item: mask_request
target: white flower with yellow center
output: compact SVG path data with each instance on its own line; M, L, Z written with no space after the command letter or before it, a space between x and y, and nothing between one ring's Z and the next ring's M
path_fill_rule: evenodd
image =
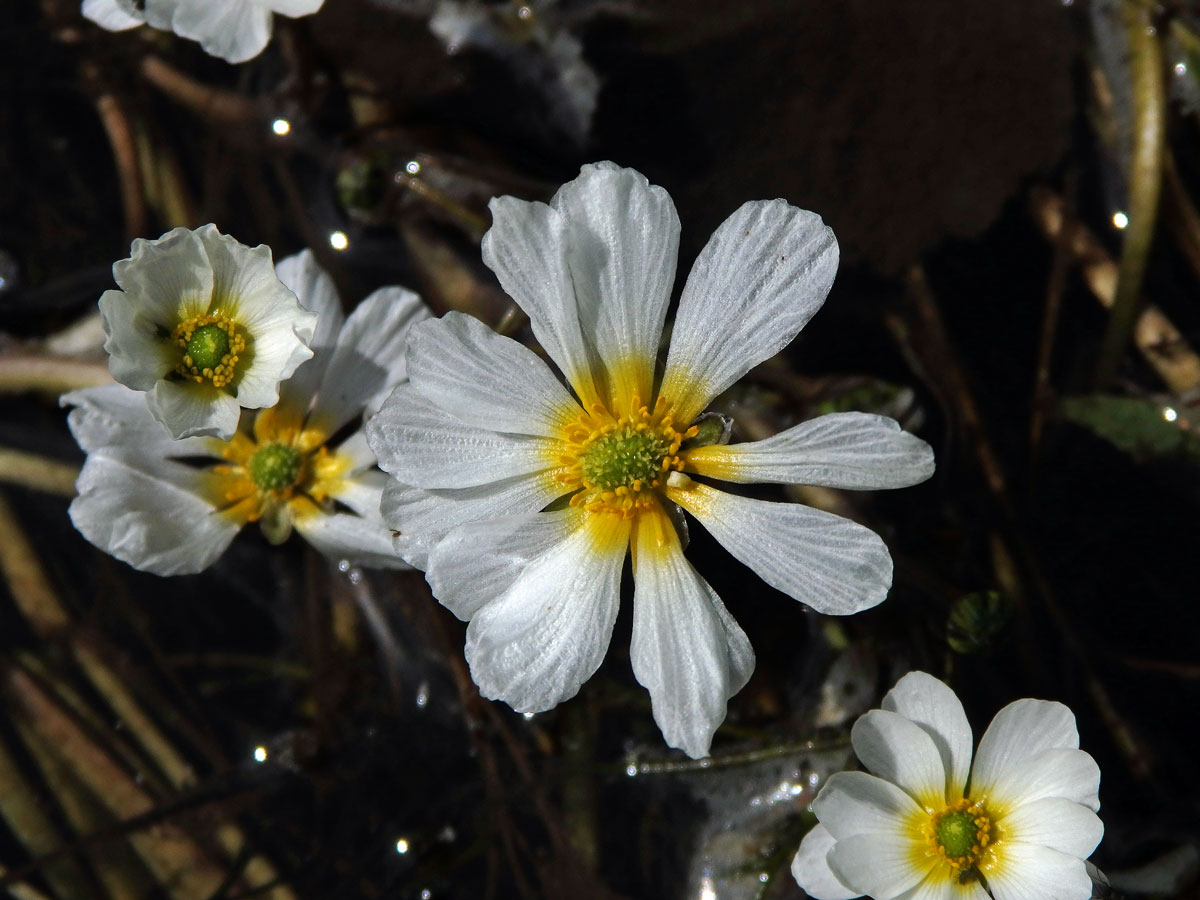
M318 317L300 306L294 294L277 277L269 248L244 246L209 224L193 231L178 227L156 240L135 239L130 257L113 265L114 278L123 290L107 290L99 300L113 378L136 391L144 391L151 413L176 438L211 436L230 439L238 425L241 408L257 409L273 406L279 398L279 384L313 355L309 345Z
M352 427L364 412L371 413L405 376L405 343L410 325L430 314L414 293L396 287L377 290L344 318L332 283L307 251L279 262L279 276L317 316L312 356L282 388L276 406L244 417L242 426L228 442L206 436L173 440L152 417L140 395L118 384L67 393L62 403L73 406L68 422L80 446L89 454L77 483L79 495L70 506L71 520L90 542L138 569L164 575L195 573L213 564L245 524L257 521L270 541L283 542L293 527L319 550L333 558L367 566L406 567L393 549L391 533L378 512L386 476L379 470L361 428Z
M534 334L565 377L573 395L535 353L464 315L452 313L414 327L409 346L409 385L397 390L368 424L368 437L383 469L399 480L384 492L384 519L401 532L396 546L408 561L424 570L438 600L469 624L465 654L481 692L527 713L546 710L574 694L603 660L617 611L623 562L631 550L636 581L631 656L635 675L650 691L654 715L668 743L696 757L706 755L729 698L747 682L755 662L748 640L712 589L684 558L678 506L692 513L736 556L772 585L824 613L848 615L881 602L891 583L892 561L880 537L858 524L806 506L750 499L715 489L706 479L809 484L868 489L911 485L933 473L931 448L884 417L851 413L819 417L759 443L692 448L696 420L710 401L753 366L784 348L821 305L837 270L837 244L818 216L778 201L747 203L719 228L701 254L683 291L662 383L656 384L655 361L675 273L679 224L670 196L635 171L604 163L587 166L546 205L504 197L492 201L493 225L483 240L484 260L529 316Z
M1074 715L1061 703L1029 699L1014 701L996 715L982 739L972 764L972 731L956 694L941 681L921 671L905 675L883 699L882 708L868 712L853 725L851 742L868 771L833 774L812 804L819 822L804 839L791 867L798 884L815 900L843 900L864 895L883 900L1089 900L1093 887L1084 862L1104 835L1098 812L1099 769L1090 755L1080 749Z
M121 31L147 24L157 29L173 31L181 37L199 42L206 52L232 63L244 62L258 55L270 41L274 13L295 17L313 14L322 7L324 0L83 0L82 14L107 30Z

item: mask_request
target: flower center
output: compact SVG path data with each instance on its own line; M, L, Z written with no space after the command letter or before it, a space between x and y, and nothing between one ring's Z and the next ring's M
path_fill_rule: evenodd
M960 882L970 877L978 866L993 838L991 819L982 803L963 798L931 816L926 828L926 836L932 851L945 860L951 867Z
M681 442L696 433L695 426L683 432L675 430L667 402L660 398L652 411L634 397L628 414L617 417L598 404L566 428L560 461L566 469L557 479L568 489L579 489L570 502L593 512L611 512L630 517L654 501L649 493L658 488L669 472L684 468L679 453Z
M227 316L206 314L192 318L175 327L172 337L182 351L181 361L176 371L187 379L199 383L210 382L216 387L225 387L233 381L240 355L246 348L246 339L238 330L232 319Z
M301 453L292 447L277 442L266 444L252 454L247 461L246 466L250 479L260 491L280 493L295 487L300 476L304 461Z

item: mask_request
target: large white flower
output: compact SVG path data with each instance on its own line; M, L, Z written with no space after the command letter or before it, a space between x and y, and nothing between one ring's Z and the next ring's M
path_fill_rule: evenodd
M144 393L151 412L176 438L203 436L231 437L238 425L241 408L255 409L273 406L279 398L279 384L313 355L309 345L317 320L316 313L302 309L295 296L277 277L268 246L246 247L209 224L195 230L176 228L156 240L135 239L129 257L113 265L114 278L123 290L107 290L98 302L104 322L110 370L117 382Z
M982 739L972 765L972 732L958 697L944 683L921 671L905 675L883 700L882 709L866 712L852 728L852 745L868 772L849 772L832 775L812 805L819 822L804 839L791 867L797 882L815 900L843 900L864 895L883 900L1088 900L1093 888L1084 863L1104 834L1098 811L1099 769L1090 755L1080 749L1073 713L1060 703L1029 699L1014 701L996 715Z
M146 24L159 29L173 31L182 37L199 42L206 52L232 63L240 63L257 56L265 47L271 36L274 13L295 17L313 14L322 7L324 0L84 0L82 14L108 30L119 31Z
M861 525L806 506L750 499L716 489L693 475L742 482L795 482L864 489L905 486L922 481L934 471L931 449L887 418L852 413L824 416L757 443L691 449L687 443L706 404L753 366L785 347L822 304L837 269L837 244L818 216L778 201L746 203L713 234L684 287L662 384L656 387L655 360L675 272L680 223L668 194L634 171L606 163L587 166L546 205L506 197L492 200L493 226L483 240L484 259L530 318L534 334L565 376L573 395L534 352L457 313L414 327L409 348L410 385L397 390L368 424L368 438L383 468L399 480L385 491L384 516L401 533L396 545L408 561L424 569L437 598L461 619L470 619L465 653L482 693L528 713L545 710L576 693L605 655L617 611L623 560L631 549L636 580L631 656L635 675L650 691L654 715L668 743L696 757L706 754L729 698L745 684L754 666L750 643L709 585L684 558L677 504L696 516L730 551L772 585L824 613L850 614L881 602L891 583L892 563L883 541Z
M318 549L331 557L369 566L406 567L392 548L391 532L378 513L385 476L378 468L360 427L343 436L365 412L371 413L405 376L404 346L410 325L430 314L415 294L397 287L378 289L345 318L331 282L307 251L279 262L279 276L317 316L314 355L282 386L278 404L251 417L248 413L230 442L202 436L173 441L149 412L139 394L117 384L65 394L63 404L74 406L68 422L80 446L89 454L77 483L79 495L70 506L71 520L90 542L134 567L161 575L195 573L214 563L244 525L258 520L270 541L282 542L293 527Z

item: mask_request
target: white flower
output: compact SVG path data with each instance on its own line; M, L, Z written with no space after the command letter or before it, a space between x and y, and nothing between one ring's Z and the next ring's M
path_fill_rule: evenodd
M182 37L199 42L206 52L232 63L244 62L258 55L270 40L274 12L293 18L313 14L321 8L324 0L84 0L82 14L106 29L116 31L125 30L144 23L159 29L172 31Z
M349 426L376 407L405 376L404 345L410 325L430 314L415 294L395 286L375 291L345 319L330 279L306 252L279 262L279 276L318 316L312 356L281 388L278 405L247 417L229 443L208 436L173 440L151 416L139 394L118 384L76 391L63 397L63 404L74 406L68 422L80 446L89 454L77 483L79 495L69 507L73 523L90 542L136 568L162 575L195 573L213 564L245 524L257 520L273 543L285 540L293 526L320 552L361 565L406 568L393 551L391 533L378 513L385 476L378 468L360 427L342 439Z
M151 412L176 438L208 435L228 439L237 427L241 408L267 408L277 403L279 384L313 353L308 347L318 316L301 308L294 294L277 278L269 248L244 246L209 224L194 231L178 227L156 240L135 239L129 257L113 265L114 278L123 290L107 290L98 301L105 329L110 371L118 382L144 393Z
M483 240L484 259L530 318L534 334L565 376L574 397L535 353L467 316L452 313L414 328L409 347L409 385L396 390L366 429L382 468L399 479L384 492L384 518L402 533L396 547L426 574L438 600L469 622L465 652L480 691L525 712L544 711L576 693L604 657L617 611L623 562L631 549L636 580L631 656L635 676L651 693L653 713L668 743L696 757L706 754L729 698L745 684L753 668L753 649L714 591L684 558L677 504L692 513L736 556L770 584L824 613L851 614L884 600L893 568L884 542L861 525L803 505L758 501L718 490L691 474L742 482L794 482L867 489L914 484L934 471L931 449L887 418L852 413L824 416L757 443L691 449L685 445L707 403L752 367L782 349L820 307L834 277L838 249L817 215L777 201L747 203L713 234L684 287L661 387L655 387L655 360L675 272L679 224L670 196L634 171L606 163L587 166L546 205L506 197L492 200L493 226Z
M839 900L866 895L879 900L1088 900L1093 888L1084 863L1104 834L1097 814L1100 772L1092 757L1080 749L1073 713L1060 703L1029 699L1014 701L997 714L982 739L972 765L972 732L958 697L944 683L920 671L904 676L883 700L882 709L866 712L851 729L854 749L869 772L845 772L832 775L812 805L819 822L804 839L791 867L798 884L815 900Z

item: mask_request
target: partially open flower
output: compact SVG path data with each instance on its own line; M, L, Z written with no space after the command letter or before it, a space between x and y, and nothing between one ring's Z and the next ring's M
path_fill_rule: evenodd
M905 675L883 700L883 708L865 713L851 729L854 749L869 772L846 772L831 776L812 805L819 822L804 839L791 867L798 884L815 900L846 900L864 895L883 900L1089 900L1093 889L1085 861L1100 841L1104 828L1097 815L1100 772L1092 757L1080 749L1073 713L1060 703L1029 699L1015 701L998 712L983 737L972 764L972 733L961 704L950 687L921 671Z
M158 29L174 31L179 36L199 42L206 52L232 63L244 62L258 55L270 40L274 13L295 17L312 14L320 9L325 0L84 0L82 14L106 29L116 31L125 30L144 23Z
M151 412L175 438L211 436L229 439L237 427L241 408L270 408L279 398L279 384L313 355L308 345L316 324L317 315L302 308L293 293L277 278L269 248L245 246L208 224L194 231L178 227L156 240L135 239L130 258L115 263L113 273L122 290L107 290L98 301L105 326L110 369L116 381L144 393Z
M294 528L324 554L360 565L403 568L379 511L385 478L356 423L405 378L404 346L410 325L430 314L414 293L395 287L378 290L360 304L348 319L343 316L332 283L307 252L280 262L279 275L319 317L313 342L314 355L280 390L279 403L254 415L247 414L230 442L199 436L174 441L153 418L138 393L116 384L64 395L63 403L75 407L68 418L71 429L88 456L77 483L79 494L70 507L71 520L90 542L136 568L162 575L195 573L213 564L244 525L257 521L270 541L283 542Z

